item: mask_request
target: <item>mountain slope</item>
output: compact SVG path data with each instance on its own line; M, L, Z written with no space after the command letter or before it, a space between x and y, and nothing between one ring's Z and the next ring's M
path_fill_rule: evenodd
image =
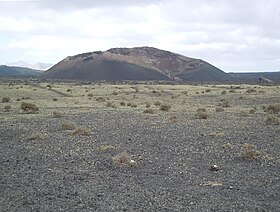
M195 59L174 53L150 47L136 47L134 48L115 48L102 52L102 51L86 53L68 57L55 65L42 75L43 78L72 79L101 80L171 80L175 79L191 81L227 81L231 79L231 77L219 69L204 61L199 59Z
M41 72L43 71L31 69L30 68L18 67L2 65L0 67L0 76L8 76L25 77L33 77L38 76L43 73Z

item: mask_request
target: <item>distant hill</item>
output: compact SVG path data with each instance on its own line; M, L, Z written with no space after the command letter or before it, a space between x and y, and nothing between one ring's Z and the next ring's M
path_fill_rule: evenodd
M264 78L272 81L276 83L280 83L280 71L278 72L263 72L245 73L229 73L229 74L232 78L235 81L242 82L257 83L259 82L259 78Z
M200 59L191 58L178 54L167 51L161 50L151 47L136 47L134 48L114 48L103 52L101 51L85 53L73 56L70 56L61 61L42 74L41 78L61 79L98 80L118 81L119 80L172 80L217 82L230 81L232 77L221 70L210 64Z
M0 76L6 77L5 76L22 77L35 77L40 75L44 72L40 70L29 69L31 68L18 67L2 65L0 67Z

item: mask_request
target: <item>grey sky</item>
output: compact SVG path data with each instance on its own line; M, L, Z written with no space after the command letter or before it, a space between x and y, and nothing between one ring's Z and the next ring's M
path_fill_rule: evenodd
M280 70L280 0L195 0L174 0L170 1L164 0L91 0L69 1L62 0L58 1L0 1L0 64L5 64L17 61L25 61L31 63L43 62L55 64L67 56L90 51L105 50L115 47L151 46L175 52L191 57L200 58L209 62L227 72L234 71L257 71Z

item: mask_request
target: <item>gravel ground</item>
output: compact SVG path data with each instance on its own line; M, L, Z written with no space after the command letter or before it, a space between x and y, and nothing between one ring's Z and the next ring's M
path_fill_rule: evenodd
M0 84L0 97L12 97L9 102L0 103L0 211L149 211L279 211L280 205L280 130L279 125L266 125L266 118L271 115L264 111L263 106L280 104L278 86L256 86L244 85L236 86L224 85L217 86L165 85L118 85L96 84L86 85L63 83L53 83L50 90L47 83L35 84L27 82L9 84L4 82ZM22 101L34 103L40 107L39 114L25 114L19 109ZM64 123L74 123L75 128L83 127L88 130L81 131L89 135L73 135L75 130L61 130ZM199 119L195 118L197 108L205 109L208 115L207 119ZM229 101L229 106L222 112L215 112L217 105ZM171 106L170 111L162 111L154 104L158 102ZM123 163L116 163L116 157L125 152L129 155ZM148 103L156 114L144 114ZM55 111L62 112L62 117L56 118L51 114ZM279 111L272 115L280 121ZM10 112L5 111L5 107L11 105Z
M0 132L0 211L279 211L280 205L280 159L279 155L280 145L280 133L279 126L265 125L266 114L250 114L246 116L228 112L214 113L206 120L195 119L189 114L180 114L177 121L171 122L165 112L160 115L145 115L139 112L116 110L112 109L79 113L59 118L33 116L1 121ZM64 131L60 129L61 125L66 122L73 122L77 126L90 128L91 134L86 136L73 136L70 131ZM257 159L248 159L241 156L242 146L245 142L254 145L262 153ZM130 154L137 165L133 166L115 164L111 158L124 151ZM34 131L40 134L40 139L29 140L25 137ZM209 170L210 165L217 165L218 171ZM112 145L107 149L101 149L101 145Z

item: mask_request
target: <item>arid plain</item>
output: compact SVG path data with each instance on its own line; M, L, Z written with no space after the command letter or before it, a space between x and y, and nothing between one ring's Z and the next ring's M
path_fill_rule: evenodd
M117 84L68 82L42 82L35 80L8 81L2 80L0 86L0 191L0 211L57 211L61 210L72 211L278 211L280 206L280 153L280 88L276 85L186 85L181 84L171 85L166 84L158 85L151 83L121 83Z

